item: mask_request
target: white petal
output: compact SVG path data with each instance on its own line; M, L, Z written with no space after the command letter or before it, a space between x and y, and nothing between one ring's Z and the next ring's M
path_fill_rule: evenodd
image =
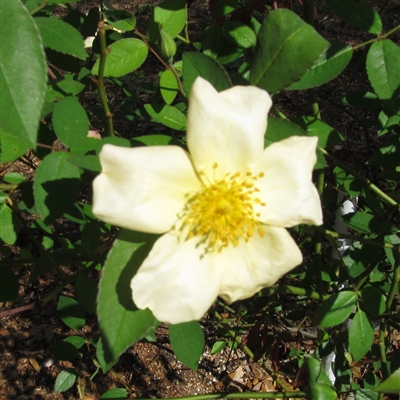
M211 254L204 255L204 250L196 245L196 239L180 241L174 233L170 232L161 237L155 244L149 255L138 270L131 283L133 299L138 308L149 308L158 320L175 324L200 319L216 299L224 271L217 265L218 258Z
M104 221L123 228L151 233L163 233L171 229L183 207L186 199L185 195L192 191L198 190L200 183L196 176L188 153L179 147L173 146L163 146L126 148L109 145L105 145L101 150L100 157L102 172L93 182L93 212L95 216Z
M299 249L289 234L286 229L273 227L264 226L264 236L262 239L257 233L246 243L242 241L237 247L230 247L222 251L221 255L225 253L226 272L223 281L219 294L226 302L231 303L237 300L244 299L252 296L264 287L273 285L279 278L302 262L302 255Z
M193 159L196 170L204 172L210 178L214 177L221 178L228 172L234 173L253 169L262 153L264 145L264 136L267 124L267 115L272 103L267 92L258 88L250 86L245 87L237 86L222 92L218 93L209 82L198 77L192 87L189 101L187 139L189 150ZM211 168L215 162L219 165L216 171Z
M264 150L259 168L264 173L264 177L257 181L257 186L260 190L259 197L267 206L256 206L256 211L260 213L260 221L269 225L284 227L291 227L303 223L322 225L322 210L319 195L312 181L312 173L316 160L316 148L318 139L314 137L304 137L294 136L271 145Z

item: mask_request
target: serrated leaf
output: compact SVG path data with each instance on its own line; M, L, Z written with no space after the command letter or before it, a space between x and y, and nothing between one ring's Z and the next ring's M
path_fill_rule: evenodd
M373 43L368 51L366 65L369 79L375 91L381 99L390 99L394 94L400 85L400 75L398 69L400 62L400 49L395 43L388 39Z
M212 355L216 354L220 352L225 348L227 343L223 340L218 340L220 341L216 341L213 345L211 351L210 351Z
M393 233L397 231L396 225L387 222L382 220L375 216L364 212L359 211L354 213L348 213L340 218L345 222L347 226L360 232L367 233Z
M381 106L382 102L375 93L363 91L354 91L352 92L348 92L344 98L341 101L342 104L361 108L377 108Z
M139 233L122 229L114 243L109 253L103 269L99 287L98 305L97 312L102 335L102 355L104 359L104 367L108 367L117 360L120 354L136 341L146 336L158 322L149 310L138 310L133 302L130 281L148 254L156 239L155 235Z
M374 389L373 390L377 392L384 393L400 393L400 368L394 372L383 382Z
M98 293L98 282L95 280L89 277L83 272L79 273L75 283L75 290L76 296L79 302L82 306L88 313L95 314L96 312L96 301ZM98 224L100 224L100 222L93 220ZM85 228L88 224L85 224Z
M84 109L81 105L76 97L70 96L62 99L56 104L53 112L52 119L54 129L59 139L68 147L74 146L75 145L87 137L89 127L89 123L87 115Z
M106 58L104 76L118 77L132 72L141 66L146 59L148 52L148 46L141 40L132 38L119 40L109 46L109 52ZM99 60L97 60L91 71L93 75L98 75L99 65Z
M55 391L58 392L63 392L69 389L74 385L76 378L76 372L74 368L68 368L61 370L56 379L55 384Z
M59 296L57 310L60 317L63 322L69 327L76 330L82 329L85 324L85 314L83 309L75 299L69 297L63 296Z
M377 317L385 312L386 308L386 303L385 298L381 291L377 288L373 286L368 286L363 288L361 292L361 298L363 302L364 307L367 312L374 317Z
M204 33L201 47L204 54L212 58L216 58L223 45L224 39L223 31L221 27L218 23L214 21L205 29Z
M164 71L163 71L161 75L160 82L160 91L163 98L167 105L169 105L173 102L176 97L179 90L178 82L177 82L176 78L172 72L168 69Z
M352 0L327 0L327 2L332 11L344 21L353 26L371 33L378 34L382 31L382 22L379 15L370 4L363 1L361 2L356 2Z
M320 36L310 25L306 23L295 14L287 9L281 9L276 11L271 12L265 20L261 27L257 37L257 43L254 57L251 62L250 71L250 83L266 90L272 94L288 86L306 72L315 62L321 53L329 46L329 42Z
M69 336L62 340L65 342L67 342L71 344L78 349L83 346L86 342L86 341L83 337L72 335L74 336Z
M186 23L186 13L185 0L166 0L158 6L154 8L154 12L150 24L154 24L161 27L168 35L174 38L181 32L184 27Z
M314 136L318 137L318 146L323 148L332 146L344 140L344 137L340 133L330 126L321 120L314 117L308 116L298 117L292 120L307 132L309 136Z
M103 394L100 398L101 399L110 399L114 400L119 399L127 399L128 394L126 389L124 388L117 388L109 390Z
M317 317L318 325L322 328L335 326L340 324L346 320L350 315L357 301L357 297L356 293L349 291L342 291L333 295L322 304L317 313Z
M185 323L170 325L169 330L169 336L172 347L175 354L179 360L193 370L197 371L200 358L203 352L204 344L204 334L201 327L197 321L192 321Z
M350 350L353 356L354 362L358 362L371 348L374 338L374 331L372 326L367 316L364 311L358 310L355 315L352 322L351 326L349 330L349 340Z
M34 20L39 29L43 42L44 46L59 52L73 56L83 60L87 59L87 54L84 48L83 38L79 31L69 24L57 17L35 17Z
M24 176L21 173L17 172L11 172L6 174L5 174L2 179L6 182L14 184L18 184L23 182L26 180Z
M192 86L196 78L200 76L210 82L218 92L225 90L232 86L229 76L225 70L220 64L219 62L204 54L191 52L183 53L183 81L187 97L189 97Z
M5 302L14 301L18 298L19 285L18 280L14 273L12 272L10 268L6 267L0 267L0 302ZM0 224L0 230L1 228L1 222Z
M16 242L18 234L21 228L21 223L8 205L4 201L4 203L0 205L0 239L6 243L12 245Z
M134 29L136 25L136 19L134 15L128 11L122 10L109 10L105 9L103 12L105 19L109 24L115 28L120 31L130 31Z
M300 80L294 83L287 88L289 90L294 90L307 89L319 86L333 79L343 71L351 60L353 52L353 48L346 44L334 41L333 40L330 47L321 54L315 63L300 79Z
M1 163L14 160L24 153L29 146L35 149L41 109L43 105L46 91L47 69L41 38L32 18L23 4L19 0L1 1L0 24L0 35L2 45L0 63L0 102L1 106L0 121L0 155Z
M34 182L34 198L40 214L46 224L50 223L61 216L72 208L79 184L80 170L69 162L70 153L58 151L50 154L45 157L37 169Z
M50 353L57 359L61 361L70 361L79 356L79 353L76 347L72 344L68 342L64 341L60 341L50 345L49 348Z
M156 104L145 104L144 107L146 111L153 119L162 124L170 128L180 131L184 131L186 128L186 116L179 110L175 106Z

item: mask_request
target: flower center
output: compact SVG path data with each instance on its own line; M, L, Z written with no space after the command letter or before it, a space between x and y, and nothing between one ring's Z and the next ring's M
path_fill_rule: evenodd
M244 173L231 174L226 174L224 178L207 185L203 184L203 188L188 199L181 217L183 222L182 228L189 229L188 238L198 237L201 243L205 244L206 252L215 250L219 252L230 245L237 246L241 238L247 241L252 237L255 231L263 238L263 230L258 219L260 214L255 212L253 207L256 203L262 206L267 205L255 196L259 190L255 185L256 180L263 177L263 173L255 175L250 172ZM219 166L215 162L214 170Z

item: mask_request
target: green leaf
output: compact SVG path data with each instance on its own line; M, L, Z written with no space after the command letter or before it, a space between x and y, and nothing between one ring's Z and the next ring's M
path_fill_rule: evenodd
M366 65L369 79L375 91L381 99L390 99L393 95L400 85L400 75L398 69L400 62L400 49L395 43L388 39L373 43L368 51Z
M69 24L57 17L35 17L34 20L39 29L43 42L44 46L62 53L70 55L78 58L84 60L87 58L87 54L84 48L83 38L79 31Z
M353 356L354 362L358 362L371 348L374 338L374 331L372 326L367 316L364 311L358 310L355 315L352 322L351 326L349 330L349 340L350 350Z
M5 174L2 179L6 182L14 184L18 184L23 182L26 180L24 176L21 173L17 172L11 172L6 174Z
M295 14L287 9L280 9L269 14L262 25L257 38L257 43L254 57L251 62L250 71L250 83L266 90L272 94L288 86L303 75L315 62L321 53L329 46L329 42L320 36L310 25L306 23Z
M224 41L224 37L223 32L221 27L218 23L214 21L205 30L203 36L203 40L201 46L203 53L209 57L216 58L223 45Z
M186 128L186 116L174 106L157 104L145 104L144 107L147 113L156 121L170 128L180 131L184 131Z
M186 13L185 0L166 0L161 4L154 8L154 12L150 22L149 23L149 28L150 30L150 25L161 26L165 33L174 38L181 32L184 27L186 23Z
M3 1L1 2L0 23L0 35L2 43L0 65L0 102L1 106L0 121L0 138L1 163L14 160L24 153L28 147L36 147L37 134L41 110L43 105L46 91L47 68L41 39L32 18L21 1L17 0Z
M344 140L344 137L340 133L330 126L319 119L309 116L302 116L304 117L297 118L292 121L299 125L299 126L305 130L306 130L309 136L314 136L318 137L318 146L324 148L328 147L333 146Z
M101 166L98 155L84 155L78 156L72 155L70 159L69 157L69 162L70 162L74 165L83 169L84 169L95 172L101 172Z
M323 52L312 67L299 80L288 87L288 90L294 90L307 89L319 86L333 79L343 71L351 60L353 52L352 48L346 44L334 41L333 41L328 49Z
M167 105L169 105L173 102L176 97L179 90L178 82L177 81L174 75L171 71L172 70L166 69L168 70L163 71L161 75L160 82L160 91L163 98Z
M65 342L67 342L73 345L74 345L74 347L78 349L83 346L86 342L86 341L83 337L72 335L74 336L69 336L62 340Z
M264 145L265 147L269 146L272 142L277 142L292 136L307 136L307 132L299 127L299 125L283 119L272 117L268 117L268 122L267 129L264 140ZM325 160L321 152L317 148L317 162L314 168L317 169L324 168L326 164Z
M68 368L61 370L56 379L55 384L55 391L58 392L63 392L69 389L74 385L76 378L76 372L74 368Z
M0 206L0 239L6 243L12 245L16 242L18 234L21 228L20 222L11 209L5 202Z
M64 296L60 296L58 300L58 304L57 309L59 315L61 319L66 325L72 329L78 330L82 329L85 324L85 314L83 309L75 299L68 297Z
M79 102L77 98L73 96L69 97L66 97L60 100L56 105L53 112L52 119L54 129L59 139L68 147L75 145L80 141L87 137L89 127L89 123L86 112Z
M197 371L200 358L203 352L204 344L204 334L201 327L197 321L193 321L169 326L169 336L172 347L175 354L179 360L193 370Z
M100 398L101 399L114 399L112 400L121 399L127 399L128 393L127 395L127 390L124 388L117 388L109 390L103 394Z
M18 297L19 284L17 278L10 268L4 266L0 268L0 302L9 302L15 301ZM1 228L1 222L0 225Z
M363 2L356 2L352 0L327 0L327 2L332 11L344 21L353 26L368 32L375 34L379 34L382 30L382 22L379 15L370 4Z
M136 25L136 20L135 16L131 13L127 11L123 10L109 10L105 9L103 12L105 19L109 24L115 28L120 31L130 31L134 29Z
M357 297L356 293L349 291L342 291L333 295L322 304L317 313L317 317L318 325L322 328L335 326L340 324L346 320L350 315L357 301Z
M99 287L98 305L97 312L102 335L101 344L103 348L104 366L108 366L117 360L118 356L136 341L146 336L158 322L149 310L138 310L133 302L130 284L132 278L148 254L156 239L156 235L143 234L122 229L114 243L109 253L103 269Z
M382 102L375 93L363 91L355 91L351 92L348 92L344 98L340 101L343 105L356 107L361 108L377 108L381 106Z
M213 12L213 17L216 18L221 18L229 14L234 11L234 10L238 4L239 0L217 0L214 7Z
M225 340L219 340L214 343L212 347L211 352L212 355L216 354L220 352L225 348L227 343L226 342Z
M80 170L69 162L70 154L59 151L50 154L44 158L37 169L34 182L34 198L40 214L46 224L50 223L61 216L72 208L80 181Z
M347 226L360 232L367 233L393 233L398 231L396 225L386 222L371 214L359 211L360 212L350 213L342 216L341 219L345 222Z
M131 144L134 146L162 146L170 144L176 145L181 144L177 140L172 138L171 136L163 135L144 135L146 136L135 137Z
M79 356L79 353L76 347L72 344L68 342L64 341L60 341L50 345L49 348L50 353L57 359L61 361L70 361Z
M310 398L313 399L335 400L338 398L336 393L334 387L328 377L321 362L313 357L306 354L305 359L308 370L309 379L308 380L310 394Z
M145 61L148 54L148 46L141 40L132 38L119 40L109 46L109 52L106 58L104 76L118 77L132 72L141 66L144 61ZM92 69L91 74L98 75L100 61L98 59Z
M80 272L76 280L75 285L75 291L77 299L82 306L88 313L95 314L96 312L96 303L98 291L98 282L92 278L88 277L84 272ZM85 227L91 225L89 224L85 224ZM100 224L98 221L94 221L95 223Z
M361 298L365 309L368 313L374 317L377 317L385 312L386 308L386 302L384 296L380 290L373 286L368 286L363 288L361 292Z
M399 166L398 162L400 155L400 135L394 135L388 137L374 152L370 159L369 158L368 164L375 165L385 168L395 168Z
M373 390L377 392L384 393L400 393L400 368L394 372L383 382L374 389Z
M191 52L183 53L183 82L187 96L189 97L192 86L197 77L201 76L212 84L217 91L224 91L232 86L229 76L223 67L214 59L204 54Z

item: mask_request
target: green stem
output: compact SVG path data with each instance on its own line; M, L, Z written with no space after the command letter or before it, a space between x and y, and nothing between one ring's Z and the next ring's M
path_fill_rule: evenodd
M104 77L105 63L108 52L106 41L105 30L106 32L104 19L101 19L98 24L98 33L100 44L101 50L99 67L99 71L98 75L97 80L98 89L101 102L105 115L107 123L108 131L108 136L114 136L114 131L112 118L113 116L109 108L106 94L104 84Z
M385 342L386 328L386 324L383 318L380 322L379 338L379 342L380 358L382 363L381 372L382 370L383 378L386 379L389 375L389 370L387 364L386 351Z
M45 7L46 7L47 3L48 5L47 1L44 1L42 4L30 12L30 15L33 15L38 12Z
M393 250L395 262L394 271L394 272L391 284L386 303L386 312L389 313L395 296L398 290L398 286L400 281L400 247L398 246Z
M312 299L326 301L330 296L329 294L323 295L317 292L308 289L287 285L277 285L262 289L261 293L265 296L270 296L277 293L282 294L290 294L292 295L308 297Z
M369 239L366 239L362 237L355 235L340 233L326 229L318 227L315 227L312 229L320 231L325 235L331 237L335 239L349 239L367 244L376 247L382 247L391 249L395 248L395 245L388 243L384 243Z
M358 179L368 187L372 191L392 206L396 207L400 212L400 205L392 198L386 194L374 184L367 178L360 174L350 167L340 161L331 155L323 148L319 148L322 153L331 160L338 166Z
M180 91L182 95L186 97L186 94L184 89L177 71L173 66L165 62L159 55L151 45L148 40L146 36L136 29L134 31L136 35L138 35L143 41L147 46L149 49L165 67L170 70L173 74L177 82Z
M369 40L358 45L353 47L353 51L366 46L367 45L383 39L385 39L400 29L400 25L397 26L389 31L385 34L377 37L373 39Z
M323 282L321 274L322 266L322 233L317 229L314 238L315 243L314 246L315 250L314 263L314 270L316 281L317 289L322 296L323 292ZM323 194L324 186L325 174L323 169L319 169L317 173L317 190L320 197L321 198Z

